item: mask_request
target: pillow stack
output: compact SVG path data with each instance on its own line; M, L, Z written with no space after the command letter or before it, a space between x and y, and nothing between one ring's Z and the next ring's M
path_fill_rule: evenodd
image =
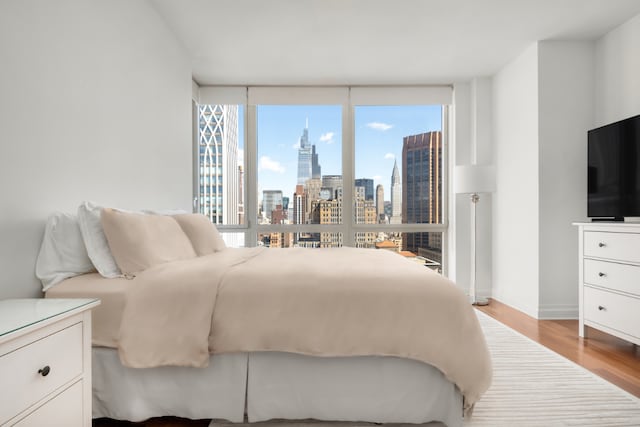
M65 279L97 270L103 277L112 278L135 274L157 264L207 255L227 248L224 241L213 223L205 215L182 213L178 211L164 211L170 215L140 212L132 212L102 207L90 202L83 202L78 209L77 215L62 213L55 213L48 218L43 240L36 264L36 275L42 282L45 291Z

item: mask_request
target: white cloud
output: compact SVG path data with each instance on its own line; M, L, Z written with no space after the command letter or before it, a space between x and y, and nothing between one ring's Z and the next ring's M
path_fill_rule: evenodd
M372 129L380 131L386 131L392 128L394 126L389 124L378 122L371 122L366 124L366 126Z
M292 149L297 150L300 148L300 144L298 143L296 143L292 145Z
M267 156L262 156L259 160L259 165L258 170L265 170L274 172L282 174L285 172L285 168L279 162L274 160Z
M374 175L376 176L373 176L373 180L376 182L378 182L382 180L382 176L378 175Z
M386 153L384 157L386 159L395 159L395 155L392 153Z
M335 134L334 132L327 132L323 134L319 137L320 142L325 142L328 144L332 144L336 141L333 140L333 138Z

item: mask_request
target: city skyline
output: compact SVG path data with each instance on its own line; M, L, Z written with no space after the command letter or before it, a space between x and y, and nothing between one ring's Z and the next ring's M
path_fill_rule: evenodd
M279 161L291 160L290 178L280 177L283 181L261 192L258 222L274 224L314 224L327 225L343 223L343 203L353 204L353 218L357 224L439 223L441 210L442 166L442 151L441 110L438 106L424 107L363 107L355 109L355 177L352 183L344 182L341 166L334 168L341 158L342 143L333 132L325 132L318 140L319 149L310 135L309 116L323 120L324 126L340 124L341 107L270 107L261 108L257 117L271 119L261 126L259 119L257 125L259 166L258 181L264 184L272 174L285 175L286 169ZM217 224L244 223L244 216L242 204L243 166L239 161L243 154L239 106L207 105L199 107L199 209ZM355 235L355 246L393 248L430 259L435 266L441 264L441 234L428 232L408 233L403 232L381 233L359 230ZM310 232L272 232L259 235L260 244L271 247L301 246L310 248L339 247L343 245L343 235L334 231ZM298 133L297 143L288 150L280 143L282 132L292 132L297 122L291 120L294 113L305 115L304 126ZM333 149L333 161L328 172L322 153L323 143ZM404 126L397 126L398 118L393 121L393 113L409 109L420 112L418 116L403 113ZM353 201L349 202L343 199L343 185L354 185ZM387 168L389 192L385 192L382 168ZM439 129L414 133L416 128L425 129L427 121ZM385 193L390 196L389 216L386 209ZM295 190L289 197L286 187L295 184ZM392 159L393 163L391 175L388 171ZM394 140L402 135L400 144ZM270 150L274 153L271 158L267 154Z
M258 138L258 196L260 200L264 190L281 190L284 195L292 196L295 191L295 186L298 182L299 143L303 138L308 141L309 146L316 145L315 153L318 157L318 163L322 169L322 175L342 175L342 141L341 132L342 106L259 106L257 110ZM371 106L355 108L355 179L372 179L374 188L381 183L385 189L385 196L390 197L391 177L394 161L401 159L403 137L442 129L442 112L440 104L428 106Z

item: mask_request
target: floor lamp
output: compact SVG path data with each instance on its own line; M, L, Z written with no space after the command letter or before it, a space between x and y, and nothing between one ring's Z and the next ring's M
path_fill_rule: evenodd
M470 281L469 296L472 304L477 305L488 305L488 299L478 297L476 291L476 206L480 199L480 193L489 193L494 191L495 183L495 173L493 166L473 165L456 166L454 170L454 193L470 194L471 208L471 234Z

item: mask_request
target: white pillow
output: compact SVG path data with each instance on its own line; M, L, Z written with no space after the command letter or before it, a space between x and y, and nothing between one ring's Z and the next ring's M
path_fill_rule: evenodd
M83 240L76 215L65 213L55 213L50 215L47 221L43 239L36 263L36 276L41 280L44 292L65 279L94 271L94 267L88 255Z
M92 202L85 201L78 207L78 220L83 239L88 255L96 269L102 276L108 278L121 277L122 274L115 261L112 255L101 225L101 215L102 207Z

